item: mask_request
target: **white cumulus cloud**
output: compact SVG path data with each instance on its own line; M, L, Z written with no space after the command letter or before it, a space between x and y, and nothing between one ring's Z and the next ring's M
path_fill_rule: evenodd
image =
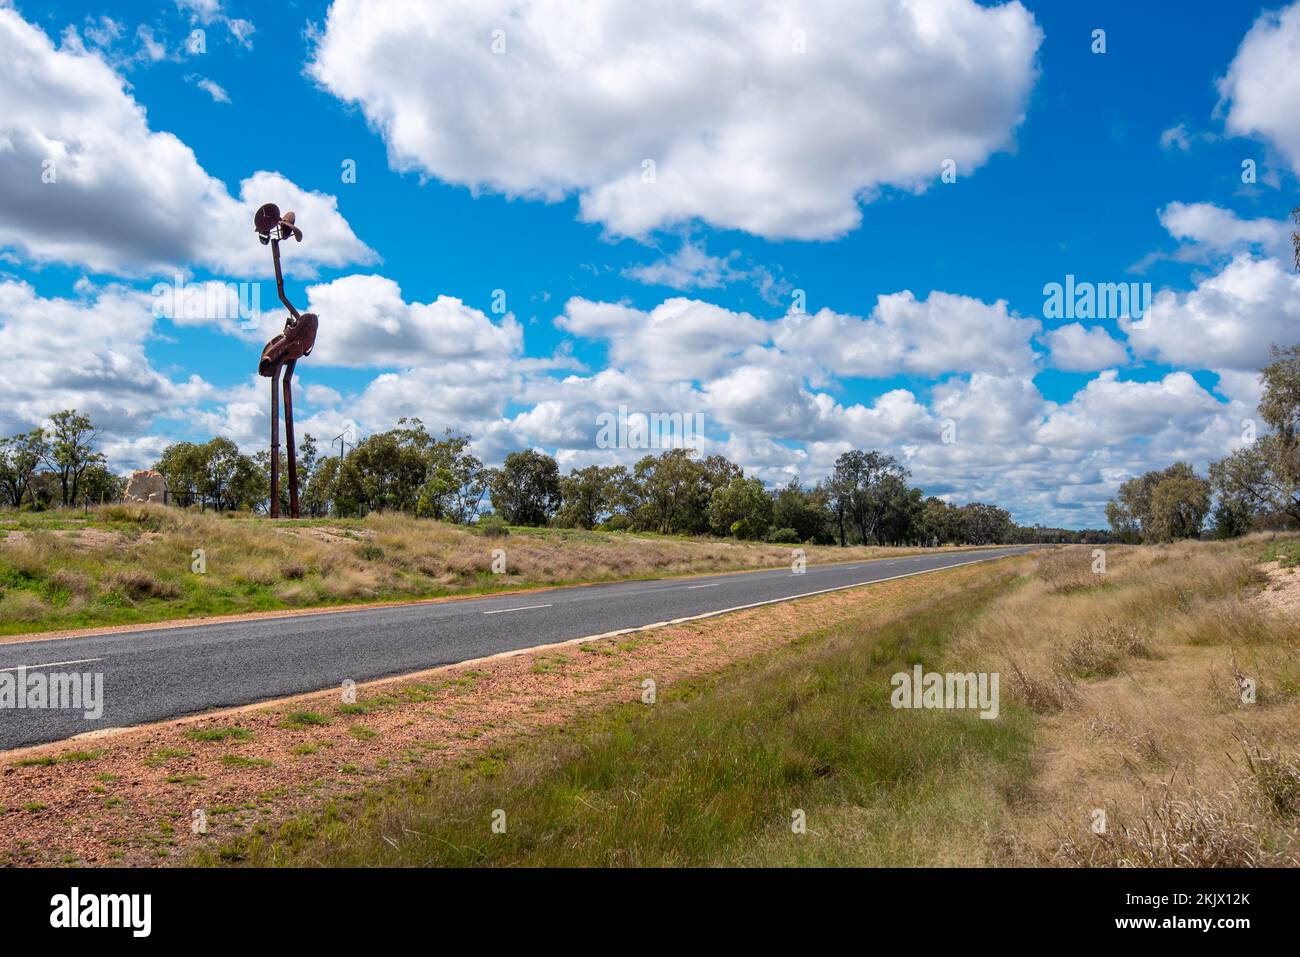
M1044 337L1050 350L1051 364L1056 368L1068 371L1091 372L1126 364L1128 360L1127 350L1102 327L1086 327L1079 323L1071 323L1046 332Z
M0 218L0 248L9 247L33 260L68 262L99 272L130 276L162 273L192 264L239 276L265 272L267 256L252 232L252 212L268 200L295 210L311 241L298 249L286 249L286 270L303 276L313 276L317 267L374 261L375 254L351 232L333 197L301 189L275 172L257 172L242 182L238 198L202 168L191 149L171 133L151 130L144 110L127 91L123 80L98 54L77 44L57 49L49 37L10 8L0 7L0 62L5 63L5 80L0 85Z
M613 233L633 236L694 219L771 238L829 238L858 227L861 202L887 186L918 191L937 178L946 159L965 176L1011 143L1037 75L1036 56L1043 32L1019 1L989 7L967 0L838 0L802 5L771 0L729 6L692 0L448 0L440 3L334 0L308 70L325 88L344 101L357 104L386 140L392 165L472 188L553 200L577 193L583 219L602 223Z
M1300 72L1294 68L1300 60L1300 4L1294 3L1284 9L1265 12L1254 23L1243 40L1226 74L1218 83L1220 95L1227 106L1226 129L1232 134L1261 137L1271 143L1291 165L1293 171L1300 174Z
M472 359L508 361L523 351L522 330L511 313L494 323L486 314L453 297L440 295L432 303L406 302L396 281L377 275L353 275L307 288L308 310L320 316L320 332L311 359L322 364L357 367L384 367L409 368L434 363L463 361Z
M815 313L790 313L781 319L775 334L775 344L791 355L807 355L821 366L839 376L886 377L899 374L936 375L953 371L999 373L1032 369L1037 361L1030 342L1041 326L1038 320L1014 316L1003 299L989 305L975 298L937 291L920 301L910 290L880 296L870 315L863 319L824 308Z
M1257 259L1240 253L1221 271L1204 280L1189 292L1161 291L1142 321L1119 320L1132 348L1139 355L1189 369L1257 371L1270 361L1270 344L1288 345L1296 340L1300 322L1300 277L1277 259Z

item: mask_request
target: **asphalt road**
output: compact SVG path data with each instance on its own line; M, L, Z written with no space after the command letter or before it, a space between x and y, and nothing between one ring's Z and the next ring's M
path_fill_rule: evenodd
M1030 549L1016 547L807 567L801 575L786 569L751 573L604 584L445 602L137 631L66 639L0 644L0 674L0 692L25 671L29 684L34 674L102 674L102 717L89 720L81 710L5 706L0 693L0 750L58 740L89 731L136 724L339 686L345 678L360 682L519 649L673 620L705 615L1022 553Z

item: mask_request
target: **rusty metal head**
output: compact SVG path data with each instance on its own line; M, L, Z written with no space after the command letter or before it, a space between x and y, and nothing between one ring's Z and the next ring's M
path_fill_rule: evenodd
M254 219L255 229L262 244L286 239L291 235L300 243L303 233L295 224L296 218L292 211L285 212L282 216L277 204L267 202L256 211Z

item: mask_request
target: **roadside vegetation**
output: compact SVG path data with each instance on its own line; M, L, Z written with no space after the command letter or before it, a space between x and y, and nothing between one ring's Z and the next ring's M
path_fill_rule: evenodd
M757 655L721 672L662 689L656 703L618 706L522 746L419 775L375 791L360 803L341 801L319 814L292 820L271 837L244 837L202 855L208 863L363 865L679 865L775 863L837 864L855 862L872 845L882 863L919 863L922 855L911 836L931 816L945 817L954 826L973 827L996 807L999 789L1025 772L1030 740L1024 714L986 722L976 717L893 711L889 704L891 674L915 661L939 662L945 638L1018 581L1018 573L1009 567L945 581L938 579L878 629L853 620L810 633L775 653ZM823 840L848 808L855 809L860 844ZM969 774L977 778L956 797L943 784ZM791 833L795 812L804 812L808 834ZM497 811L504 812L505 833L492 832ZM901 819L892 809L909 808Z
M1300 816L1293 801L1300 776L1300 620L1282 604L1300 598L1300 579L1295 571L1261 569L1259 561L1296 547L1295 537L1278 542L1259 535L1224 544L1186 543L1156 548L1109 550L1104 574L1089 575L1087 551L1056 553L1043 560L1036 580L1008 597L961 641L961 649L1010 675L1009 693L1039 717L1033 800L1012 812L1015 825L1000 836L999 861L1072 865L1243 866L1300 864ZM1099 811L1104 814L1104 832L1094 833Z
M1300 622L1271 608L1258 561L1277 545L1257 536L1235 542L1107 549L1102 572L1089 548L1072 548L985 567L958 600L939 589L933 600L882 626L858 620L805 631L787 648L751 658L714 675L661 689L657 704L622 706L477 761L428 771L207 853L206 860L259 864L442 865L1002 864L1228 866L1300 864ZM894 710L889 677L918 663L933 671L999 671L1003 680L999 718L985 721L973 711ZM504 812L505 833L491 829L496 811ZM807 830L793 827L799 811Z
M1295 530L1300 527L1300 344L1285 348L1271 347L1273 362L1261 370L1262 392L1257 411L1267 430L1258 435L1254 420L1243 421L1242 445L1228 457L1209 463L1208 478L1199 477L1188 462L1179 462L1131 478L1120 485L1117 496L1107 504L1106 513L1115 541L1152 543L1199 537L1208 517L1212 536L1222 539L1236 538L1253 531Z
M469 594L557 584L790 566L793 546L619 532L495 526L467 527L395 514L372 514L363 519L272 520L146 504L129 504L44 512L0 513L0 635L179 618ZM920 551L865 547L808 546L803 547L807 562L840 561ZM195 570L195 549L202 549L202 574Z
M623 703L640 701L648 674L669 694L680 684L698 679L708 683L731 666L806 639L811 619L823 629L864 619L883 626L937 601L957 602L996 565L1005 569L1029 559L1016 557L996 563L977 563L694 622L444 667L356 686L354 698L333 688L283 701L131 729L98 739L94 763L64 760L73 743L44 745L10 754L0 781L0 804L14 812L0 817L0 863L29 866L69 860L91 865L136 865L180 860L199 845L222 855L238 854L239 838L267 834L289 818L337 803L353 807L365 790L405 779L424 768L482 768L507 759L522 742L554 732L564 735ZM190 809L207 809L210 827L204 836L191 833ZM17 812L33 793L46 807L38 812Z

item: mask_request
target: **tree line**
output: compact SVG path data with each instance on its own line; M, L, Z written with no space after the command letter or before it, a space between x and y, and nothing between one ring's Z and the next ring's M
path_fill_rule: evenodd
M50 425L0 439L0 501L12 508L48 508L56 505L66 507L83 503L119 500L125 483L108 469L104 455L96 449L98 433L87 416L74 410L61 410L50 417Z
M510 453L499 468L489 467L471 451L471 437L451 431L435 437L419 419L400 419L396 428L368 436L342 456L321 456L313 435L305 434L297 452L300 507L306 517L361 516L373 511L393 511L460 524L487 523L715 536L788 543L911 545L1105 541L1107 532L1018 527L1005 509L986 503L951 504L910 484L910 472L895 457L878 451L849 450L837 458L830 476L810 485L795 477L773 489L721 455L702 456L684 447L646 455L629 467L592 465L562 473L554 457L533 449ZM86 416L68 409L51 417L51 427L0 440L0 486L10 507L37 508L121 499L125 482L109 472L96 445L98 433ZM217 511L269 511L269 451L247 455L229 438L217 437L203 443L177 442L165 448L154 467L164 476L171 504ZM289 490L282 482L282 510L287 510ZM282 454L279 472L288 475Z
M675 535L712 535L753 540L850 544L987 544L1038 539L1044 530L1017 528L1006 510L980 502L956 506L908 484L909 471L890 454L852 449L839 457L830 476L810 486L795 478L772 490L721 455L702 456L684 447L646 455L630 467L592 465L562 474L554 457L532 449L510 453L499 468L488 467L471 449L471 437L451 431L436 437L417 419L400 419L396 428L368 436L342 456L320 456L315 437L305 434L297 452L300 508L308 517L361 516L373 511L393 511L460 524L485 521L514 525L638 531ZM9 507L35 509L121 499L126 483L109 471L96 444L98 433L86 415L68 409L51 416L50 426L0 440L0 490ZM218 437L203 443L177 442L165 448L154 467L163 475L171 504L223 511L269 511L269 451L246 455L231 439ZM282 482L282 508L287 509L289 490ZM1081 534L1057 529L1062 539ZM288 473L281 455L281 476Z
M1164 469L1151 471L1124 482L1105 510L1115 537L1130 542L1161 542L1198 537L1206 530L1218 538L1231 538L1255 531L1300 528L1300 344L1286 348L1271 347L1272 362L1260 372L1263 386L1258 412L1270 430L1226 457L1211 463L1206 477L1199 476L1188 462L1177 462Z
M637 531L674 535L712 535L754 540L850 544L984 544L1038 540L1095 540L1101 533L1019 528L1006 510L982 502L956 506L908 484L909 471L892 456L874 450L842 453L827 479L809 486L796 478L772 490L721 455L702 456L687 448L670 449L644 456L630 467L591 465L562 474L556 458L531 448L507 455L499 468L488 467L471 449L471 437L448 430L442 437L431 434L419 419L401 419L396 428L368 436L343 456L319 456L314 438L307 434L299 450L300 507L306 516L360 516L372 511L394 511L461 524L485 521L513 525ZM177 443L165 450L157 465L176 499L220 509L245 508L265 511L269 492L269 454L244 455L227 439L215 439L205 444Z

